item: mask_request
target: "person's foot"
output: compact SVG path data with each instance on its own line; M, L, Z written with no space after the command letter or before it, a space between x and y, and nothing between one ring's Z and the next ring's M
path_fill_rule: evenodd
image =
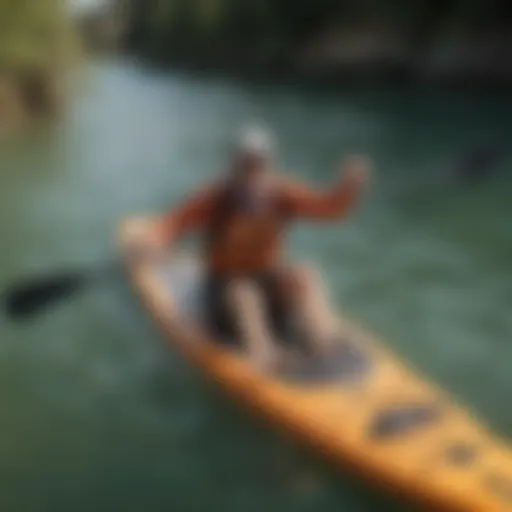
M302 365L307 361L307 356L300 350L295 347L290 347L286 346L280 348L280 353L281 369L286 371L298 369Z
M303 356L298 351L287 348L278 347L273 350L263 351L258 354L253 355L251 359L255 367L264 372L269 373L277 373L297 369L303 360Z
M321 360L327 360L331 357L333 353L337 352L344 343L344 339L343 335L338 332L323 336L322 339L318 339L308 345L311 347L311 355L315 358Z
M279 358L276 352L272 350L263 350L259 352L251 355L250 358L253 366L260 371L266 373L274 373L278 369L279 365Z

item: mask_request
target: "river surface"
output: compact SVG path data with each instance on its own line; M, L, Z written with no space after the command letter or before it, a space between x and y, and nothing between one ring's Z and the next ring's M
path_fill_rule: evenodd
M0 161L0 282L3 288L15 278L49 269L100 262L113 254L116 224L129 213L163 211L217 173L227 161L230 137L242 122L262 118L273 127L279 139L281 167L319 185L330 183L340 155L364 150L376 160L376 185L361 207L343 223L323 227L304 224L293 229L288 244L295 257L316 261L323 269L337 305L378 333L405 360L477 411L500 434L512 437L512 273L512 171L509 158L492 181L468 187L451 184L442 177L456 157L477 142L512 136L512 100L505 98L452 93L381 90L376 88L321 91L280 84L238 84L227 79L148 71L129 61L94 62L68 117L57 126L44 127L1 146ZM20 326L0 319L0 509L11 512L68 511L291 511L399 511L403 508L275 434L237 408L163 343L122 278L114 278Z

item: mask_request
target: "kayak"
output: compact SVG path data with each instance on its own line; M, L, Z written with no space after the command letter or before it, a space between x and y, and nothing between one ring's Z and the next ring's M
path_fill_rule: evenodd
M420 377L386 349L384 344L350 320L340 316L340 344L326 363L306 359L292 371L271 375L256 371L242 352L213 340L204 325L201 307L201 294L204 270L199 259L187 254L177 254L157 261L126 259L128 273L136 291L154 320L158 323L170 344L209 376L229 394L279 428L285 434L307 445L373 485L428 510L439 512L477 512L512 511L512 452L505 442L498 439L471 413L458 405L440 389ZM120 229L120 248L127 249L136 226L140 230L146 220L135 217L124 222Z

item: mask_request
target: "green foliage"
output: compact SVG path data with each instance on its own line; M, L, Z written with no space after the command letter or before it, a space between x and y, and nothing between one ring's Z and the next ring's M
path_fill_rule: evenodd
M58 68L68 61L77 52L77 42L71 22L67 14L63 0L0 0L0 70L14 70Z
M218 48L231 48L241 45L249 48L268 41L280 41L292 46L307 41L324 30L333 28L339 30L362 28L395 30L412 37L411 43L415 44L414 33L418 32L417 42L421 45L440 31L464 27L466 32L484 27L485 23L501 23L507 18L510 26L512 3L508 0L294 0L129 0L147 13L142 33L143 38L151 42L150 46L163 49L176 47L201 48L207 51L212 43Z

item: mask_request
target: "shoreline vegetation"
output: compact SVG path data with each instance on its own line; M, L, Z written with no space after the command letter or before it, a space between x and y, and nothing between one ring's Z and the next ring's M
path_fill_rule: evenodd
M125 49L142 57L151 65L179 67L202 71L219 71L240 74L287 76L342 85L345 81L367 82L372 80L394 84L505 87L512 87L512 3L504 0L422 0L412 3L405 0L377 0L357 1L317 0L313 2L298 2L294 0L254 0L243 2L232 0L127 0L130 11Z
M58 118L65 110L73 78L72 72L80 61L86 47L94 53L107 52L139 57L148 65L160 68L170 67L204 73L222 73L253 80L292 80L298 84L322 84L339 88L345 85L370 86L410 86L414 87L452 85L458 89L483 88L510 90L512 86L512 3L508 0L348 0L320 0L301 2L294 0L105 0L86 13L73 15L69 0L0 0L0 133L28 125L31 120Z
M77 32L70 15L61 0L14 1L10 0L0 0L0 134L15 131L24 127L39 118L57 118L64 110L67 97L70 73L80 54L80 46Z

